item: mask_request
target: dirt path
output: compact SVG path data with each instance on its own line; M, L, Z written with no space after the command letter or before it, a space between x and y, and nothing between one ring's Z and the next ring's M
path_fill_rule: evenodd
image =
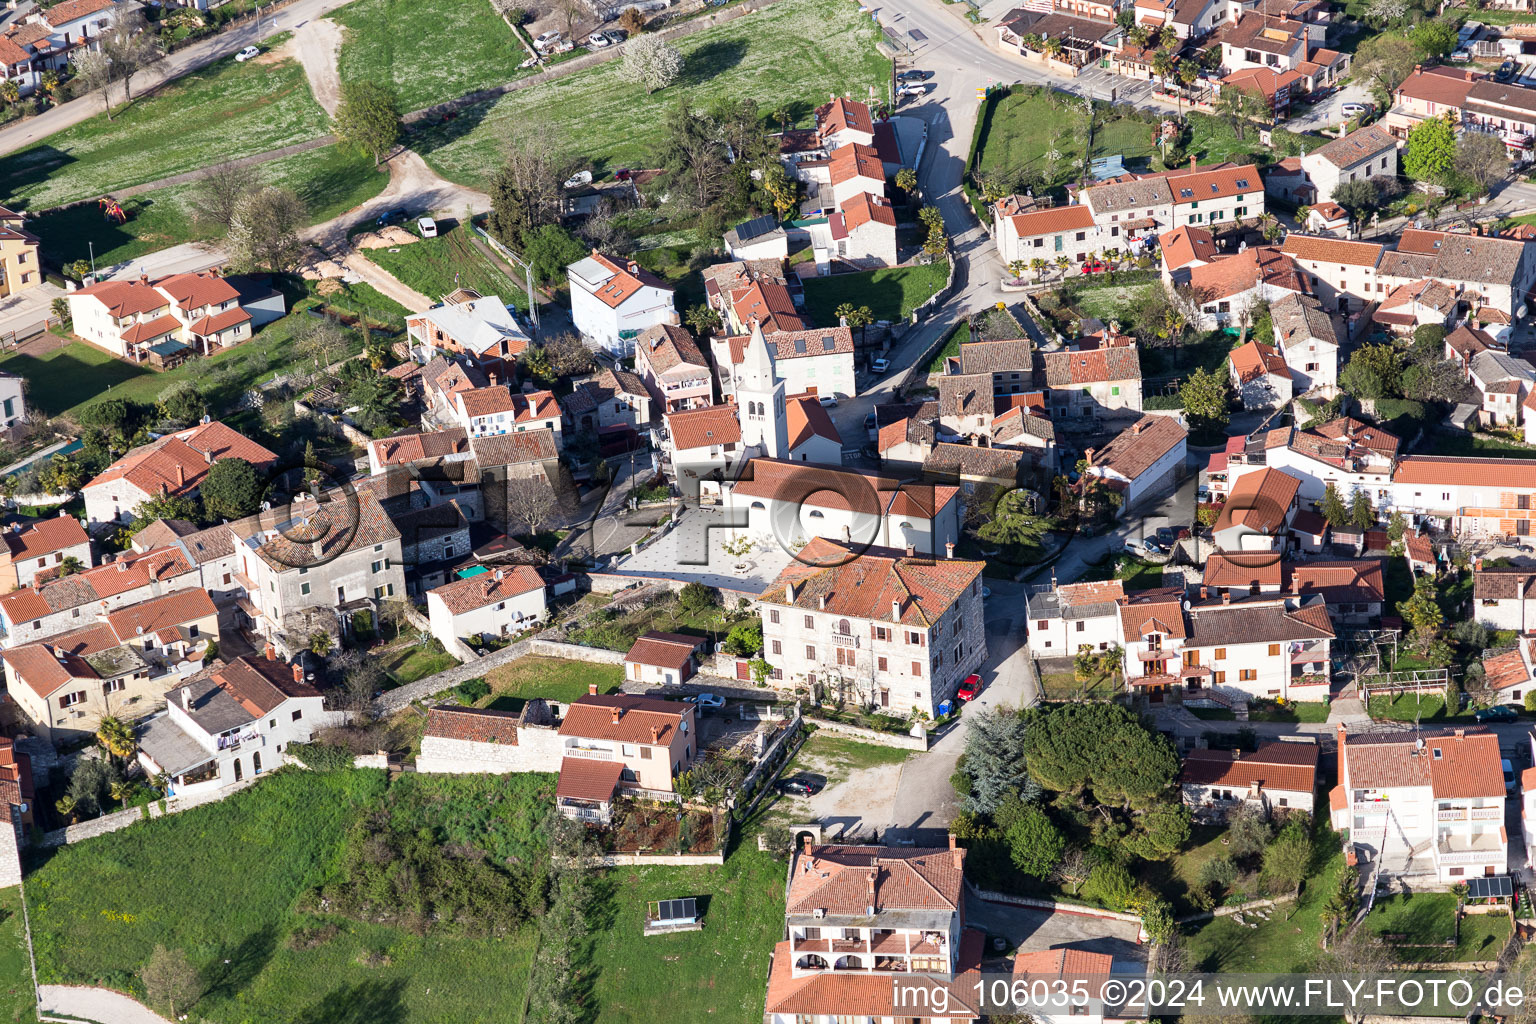
M46 1013L57 1013L101 1024L173 1024L129 997L104 988L51 985L39 985L39 1009Z
M328 19L323 18L308 23L296 31L288 42L281 48L284 53L295 57L303 67L314 98L329 116L334 116L341 100L341 85L337 64L337 56L342 40L342 30L338 24Z

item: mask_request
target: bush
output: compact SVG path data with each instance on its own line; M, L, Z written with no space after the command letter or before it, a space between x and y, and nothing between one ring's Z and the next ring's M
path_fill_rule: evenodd
M678 596L679 606L684 613L695 614L714 607L719 604L719 594L715 589L698 582L691 582L682 588Z
M463 705L472 705L490 694L491 690L489 684L482 678L474 678L465 681L453 687L453 692Z
M291 744L287 752L310 770L325 772L346 769L353 767L353 755L345 748L339 745L317 742L303 744Z
M1124 911L1135 897L1136 889L1134 880L1125 866L1113 861L1105 861L1094 867L1082 889L1082 895L1086 898L1096 901L1113 910Z

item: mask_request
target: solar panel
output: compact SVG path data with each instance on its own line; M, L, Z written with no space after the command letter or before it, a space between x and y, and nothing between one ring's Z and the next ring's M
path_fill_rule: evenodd
M735 231L738 239L743 242L771 232L777 225L776 219L770 215L765 215L748 221L736 226Z
M692 921L697 917L695 898L678 899L658 901L657 922L682 921Z
M1475 877L1467 880L1468 897L1473 899L1504 898L1512 896L1513 892L1512 882L1508 875L1489 877Z

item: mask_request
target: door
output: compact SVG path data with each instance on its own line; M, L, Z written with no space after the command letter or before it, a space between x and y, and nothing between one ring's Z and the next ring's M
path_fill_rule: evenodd
M736 664L736 678L742 681L746 681L750 679L750 664L745 661L738 660Z
M243 780L243 769L241 760L237 757L233 762L233 768L234 780L238 782Z
M337 586L337 601L339 605L345 603L345 596L344 587Z
M260 774L262 770L259 751L257 751L252 753L252 760L253 774Z

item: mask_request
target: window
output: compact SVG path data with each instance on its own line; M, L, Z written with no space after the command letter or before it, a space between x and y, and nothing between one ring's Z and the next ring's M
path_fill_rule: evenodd
M371 572L376 574L381 571L385 563L381 561L375 561L371 563Z
M291 721L296 722L301 720L302 716L302 710L297 709L292 712Z
M776 609L770 610L770 622L774 624L780 624L780 612Z
M276 728L277 720L274 718L269 720L269 728L274 729Z
M804 627L809 629L814 627L815 624L813 615L804 615Z
M126 684L125 680L119 679L112 679L104 682L103 689L104 694L109 694L121 691L125 689Z
M1214 659L1219 660L1224 660L1227 655L1226 648L1223 647L1219 648L1215 648L1213 655Z
M1239 677L1240 681L1252 681L1256 679L1256 670L1252 669L1242 669L1239 673Z
M640 759L644 760L648 760L652 759L652 748L648 747L640 747Z
M309 582L302 582L300 588L301 595L309 595L311 592L311 586Z
M86 698L85 690L76 692L62 696L59 700L59 704L60 708L68 708L84 702Z
M1079 632L1083 632L1085 629L1085 623L1082 619L1075 622L1075 631Z
M888 666L887 657L882 656L877 659L878 669L880 671L887 671Z
M914 660L911 664L912 674L915 676L922 676L922 663Z
M782 652L782 646L780 640L773 640L771 643L771 652L775 655L780 655Z
M807 660L814 661L816 657L815 648L811 645L806 645L805 650L805 656Z
M1044 630L1048 628L1048 620L1037 620L1037 630Z
M1226 679L1226 672L1223 670L1217 670L1212 672L1212 685L1220 685L1225 683Z
M1277 643L1272 643L1268 645L1268 655L1271 657L1277 657L1280 653L1280 645Z

